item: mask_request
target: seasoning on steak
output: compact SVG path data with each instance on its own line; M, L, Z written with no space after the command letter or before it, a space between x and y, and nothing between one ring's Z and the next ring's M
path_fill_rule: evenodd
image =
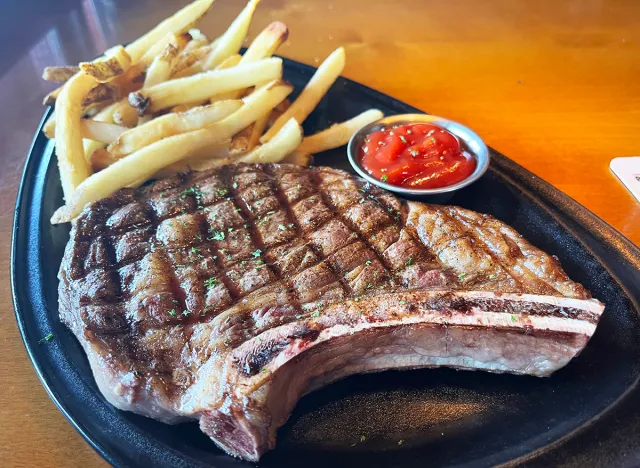
M60 316L83 344L101 391L113 405L169 423L199 418L201 429L231 455L254 461L275 445L275 435L302 394L354 373L439 366L545 376L560 368L581 351L594 332L604 306L566 276L556 259L533 247L511 228L491 217L455 207L405 202L344 172L329 168L268 165L231 165L218 170L177 175L135 190L123 190L86 208L73 227L59 274Z

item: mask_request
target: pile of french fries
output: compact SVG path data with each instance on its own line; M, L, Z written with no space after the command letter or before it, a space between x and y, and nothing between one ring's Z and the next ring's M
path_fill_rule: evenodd
M250 0L224 33L212 41L194 27L211 7L215 0L196 0L127 46L117 46L108 50L98 59L75 66L47 67L42 76L46 80L64 83L46 97L44 103L56 107L43 129L48 138L54 138L65 204L56 211L51 220L53 224L73 221L87 204L108 196L122 188L139 186L148 180L190 170L204 170L232 163L287 163L307 165L313 154L344 145L358 128L382 117L382 112L373 109L312 136L304 137L300 126L317 105L341 73L345 64L345 51L341 46L324 61L295 101L290 102L287 98L294 86L282 80L283 60L272 56L288 37L288 27L280 22L272 22L252 42L243 55L239 53L259 0Z

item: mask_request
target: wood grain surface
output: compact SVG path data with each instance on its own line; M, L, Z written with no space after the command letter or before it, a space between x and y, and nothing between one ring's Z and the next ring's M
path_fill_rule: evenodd
M573 197L636 243L640 243L640 207L609 170L609 161L616 156L640 155L640 2L596 0L401 0L262 0L251 29L251 37L276 18L290 25L290 39L278 54L313 65L318 63L340 44L346 47L347 63L344 75L431 113L457 120L476 130L492 146ZM186 2L167 0L62 0L55 2L29 0L4 2L0 28L0 107L1 125L0 152L1 249L3 318L0 322L0 465L7 466L93 467L106 465L57 410L36 377L23 346L14 320L9 281L9 256L13 207L24 159L43 110L39 100L52 87L40 80L42 66L69 64L94 57L111 45L129 42ZM243 5L239 0L219 0L200 28L211 37L219 33Z

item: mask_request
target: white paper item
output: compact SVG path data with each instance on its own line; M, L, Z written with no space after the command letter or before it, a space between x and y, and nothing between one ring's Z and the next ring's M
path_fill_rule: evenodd
M612 171L640 203L640 157L619 157L612 160L610 164L610 168Z

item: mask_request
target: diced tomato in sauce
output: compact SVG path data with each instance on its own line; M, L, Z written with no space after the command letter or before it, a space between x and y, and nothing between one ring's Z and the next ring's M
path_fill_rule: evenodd
M366 136L364 144L358 149L362 167L375 178L389 184L407 188L423 189L445 187L462 181L472 174L477 164L474 157L462 152L458 139L450 132L436 125L423 123L418 123L390 127L373 132Z

